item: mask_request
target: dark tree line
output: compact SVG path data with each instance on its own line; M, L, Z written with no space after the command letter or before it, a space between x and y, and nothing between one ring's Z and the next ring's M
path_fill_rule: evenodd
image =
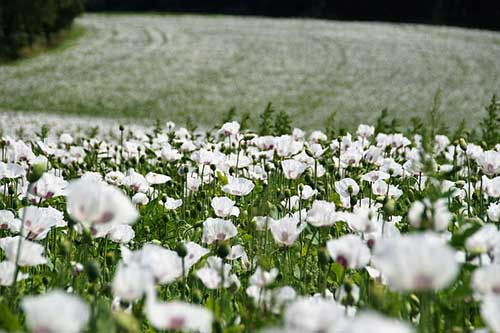
M24 47L31 46L38 41L43 40L50 45L53 35L59 31L70 27L75 17L82 13L84 9L83 0L0 0L0 57L14 58L19 56L20 50Z
M311 17L344 20L372 20L402 22L411 22L465 26L500 30L500 0L87 0L87 9L93 11L159 11L209 13L294 17Z

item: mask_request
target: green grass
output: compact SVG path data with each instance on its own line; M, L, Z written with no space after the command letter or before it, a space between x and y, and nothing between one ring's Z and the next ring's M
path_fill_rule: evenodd
M182 122L189 115L200 125L212 125L230 107L235 106L238 113L250 112L255 123L267 103L272 101L277 109L289 111L295 125L305 128L321 128L329 115L336 111L338 120L347 125L373 121L384 107L408 125L412 116L423 115L432 108L434 95L440 89L442 93L441 119L452 127L465 117L472 126L476 124L492 94L500 92L500 34L485 31L415 25L323 21L319 20L251 18L214 16L174 15L114 15L92 14L79 19L75 38L69 38L57 49L17 63L13 66L0 66L0 110L27 111L110 117L126 117L142 122L151 122L157 118Z

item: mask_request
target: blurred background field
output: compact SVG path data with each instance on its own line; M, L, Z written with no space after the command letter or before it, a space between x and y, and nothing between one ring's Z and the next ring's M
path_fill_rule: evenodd
M58 49L0 67L0 110L47 112L72 115L91 115L107 117L126 117L143 122L153 122L156 118L181 122L189 116L200 125L210 125L230 108L235 107L237 116L248 112L253 123L258 122L258 115L270 101L276 109L288 111L295 126L321 128L332 113L336 113L338 121L347 125L373 121L384 108L407 124L412 116L422 115L431 109L436 91L441 90L441 119L453 127L464 117L471 126L480 118L483 108L500 87L500 33L479 30L406 24L343 22L302 19L278 19L247 17L144 14L140 15L86 14L76 20L75 28L84 32L64 42Z

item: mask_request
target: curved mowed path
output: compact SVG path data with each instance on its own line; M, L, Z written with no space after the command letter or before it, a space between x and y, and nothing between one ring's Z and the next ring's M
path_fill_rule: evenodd
M494 93L500 94L500 33L452 28L372 23L338 22L296 19L277 19L180 15L97 15L85 15L76 23L86 28L86 34L69 47L8 66L0 66L0 110L11 110L93 115L109 117L129 117L143 121L152 121L157 118L182 122L189 115L201 125L210 125L220 119L220 114L234 105L239 112L250 111L255 122L268 101L289 112L296 125L306 128L321 128L326 117L335 111L338 119L348 124L373 121L384 107L406 123L415 115L422 115L432 107L434 95L438 89L442 90L442 119L452 126L465 117L473 126L482 115L483 108Z

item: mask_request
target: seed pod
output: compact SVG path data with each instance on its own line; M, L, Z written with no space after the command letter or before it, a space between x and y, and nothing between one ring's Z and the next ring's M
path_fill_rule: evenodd
M98 263L94 261L91 261L87 263L85 267L85 271L87 272L87 277L88 275L89 282L95 282L99 279L100 275L100 269Z
M179 256L179 257L183 258L187 256L188 252L188 251L184 243L182 242L178 242L176 246L175 250Z
M216 252L219 257L224 259L225 258L229 255L231 251L229 246L225 243L221 243L219 244L218 245L217 250Z

